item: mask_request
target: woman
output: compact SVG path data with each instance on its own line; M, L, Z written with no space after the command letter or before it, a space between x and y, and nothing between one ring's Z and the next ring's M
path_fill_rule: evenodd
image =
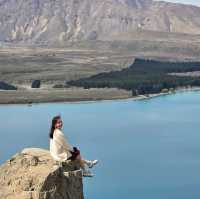
M76 147L72 147L67 141L65 138L63 132L62 134L62 129L63 123L61 117L62 116L56 116L52 119L52 123L49 136L50 136L50 152L53 158L57 161L65 161L69 160L73 161L75 160L79 162L83 171L83 176L88 177L92 177L93 175L86 167L87 165L90 169L91 168L96 164L99 162L96 160L90 161L82 159L80 152Z

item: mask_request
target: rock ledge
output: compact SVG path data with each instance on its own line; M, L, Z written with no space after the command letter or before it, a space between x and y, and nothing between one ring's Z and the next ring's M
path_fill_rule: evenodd
M0 168L0 198L3 199L83 199L83 191L82 174L79 165L76 163L69 162L64 164L62 163L55 162L50 155L49 151L43 149L35 148L28 148L13 156L12 158L3 164Z

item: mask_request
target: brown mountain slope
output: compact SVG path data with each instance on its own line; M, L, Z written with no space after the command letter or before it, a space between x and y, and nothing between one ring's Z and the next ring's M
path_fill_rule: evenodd
M150 0L65 0L0 0L0 41L28 43L33 44L39 43L42 44L50 44L54 43L59 44L67 43L68 41L91 40L114 40L116 35L131 33L137 31L152 31L170 33L200 34L200 7L162 2L157 2Z

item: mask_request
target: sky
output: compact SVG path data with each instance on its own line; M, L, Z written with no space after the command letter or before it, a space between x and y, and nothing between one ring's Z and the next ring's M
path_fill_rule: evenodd
M200 0L164 0L167 1L175 3L179 3L190 4L200 6Z

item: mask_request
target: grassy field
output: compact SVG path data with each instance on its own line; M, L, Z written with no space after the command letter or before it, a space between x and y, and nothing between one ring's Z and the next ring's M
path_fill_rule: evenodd
M4 81L12 84L18 87L17 92L0 91L0 103L16 103L37 102L85 100L126 98L130 96L130 92L120 90L116 91L103 89L92 92L83 89L80 93L79 88L69 89L66 93L66 89L53 89L52 87L57 84L63 84L71 80L76 80L89 77L103 72L118 71L125 69L132 65L136 57L143 58L149 58L157 60L173 60L177 61L186 60L200 61L199 57L200 47L199 49L200 36L197 36L191 39L191 36L185 35L181 36L173 35L171 37L164 35L151 36L151 32L148 32L144 35L138 34L124 35L124 37L120 39L116 36L116 40L111 42L109 41L80 42L61 47L48 47L46 46L40 47L0 44L0 81ZM39 90L30 90L31 82L36 79L42 80L41 89Z
M119 89L108 89L110 88L104 89L91 89L73 88L69 88L67 89L31 89L27 90L9 91L0 91L0 104L27 104L32 103L53 102L69 102L86 101L107 100L122 99L126 99L131 97L132 96L131 92Z
M62 49L32 48L17 47L13 48L4 48L0 49L0 80L6 81L10 83L17 84L25 84L30 82L35 79L39 79L43 81L43 83L49 83L51 84L60 82L62 83L66 81L78 79L82 77L86 77L102 72L108 72L114 70L119 70L128 67L134 60L133 55L122 55L118 52L86 50L76 50Z

